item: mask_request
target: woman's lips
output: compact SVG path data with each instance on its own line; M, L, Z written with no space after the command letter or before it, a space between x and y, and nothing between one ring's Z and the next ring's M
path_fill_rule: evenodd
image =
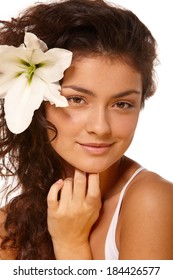
M101 154L106 152L110 150L110 149L113 144L114 143L108 144L110 143L78 143L83 149L91 153L96 154Z

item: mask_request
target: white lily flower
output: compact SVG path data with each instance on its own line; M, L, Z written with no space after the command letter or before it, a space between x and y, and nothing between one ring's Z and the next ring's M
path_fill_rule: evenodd
M63 77L65 70L70 66L72 58L72 52L64 49L56 48L48 50L47 45L33 34L26 32L24 39L24 44L17 48L13 46L4 45L0 46L0 98L5 98L5 104L4 106L7 125L11 132L17 134L23 132L30 125L35 110L39 108L43 100L48 101L58 107L63 107L68 106L67 99L60 94L61 89L59 82Z

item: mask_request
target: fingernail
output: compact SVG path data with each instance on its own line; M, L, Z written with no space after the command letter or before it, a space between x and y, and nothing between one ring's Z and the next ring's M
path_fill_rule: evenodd
M63 180L61 179L59 179L56 183L60 185L61 184L63 183Z

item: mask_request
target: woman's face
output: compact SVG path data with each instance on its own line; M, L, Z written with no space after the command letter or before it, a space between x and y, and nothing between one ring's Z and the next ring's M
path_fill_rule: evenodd
M70 67L66 70L63 81L61 94L67 98L69 106L64 108L57 108L46 101L46 115L48 120L56 126L58 133L56 139L51 142L54 149L65 161L72 166L88 173L100 173L107 169L122 157L132 141L137 123L140 110L142 93L142 86L141 75L132 68L119 60L111 60L102 56L86 57L78 60L74 60ZM49 129L48 134L51 140L54 135Z

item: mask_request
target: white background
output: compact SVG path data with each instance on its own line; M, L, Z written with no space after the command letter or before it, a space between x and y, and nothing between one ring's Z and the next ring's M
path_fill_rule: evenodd
M158 84L156 95L147 101L144 111L142 111L134 140L126 154L142 164L145 167L158 173L165 178L173 182L173 174L172 170L173 166L173 151L172 147L173 139L172 129L173 111L172 103L173 101L173 88L172 84L173 78L173 73L172 69L173 61L173 19L171 5L171 0L158 1L144 0L111 0L115 3L125 7L133 11L149 28L152 32L158 43L158 49L160 64L157 68ZM11 0L5 0L1 6L0 13L0 19L8 19L15 16L30 4L34 4L35 1L29 0L19 0L15 1ZM38 2L51 2L43 0Z

